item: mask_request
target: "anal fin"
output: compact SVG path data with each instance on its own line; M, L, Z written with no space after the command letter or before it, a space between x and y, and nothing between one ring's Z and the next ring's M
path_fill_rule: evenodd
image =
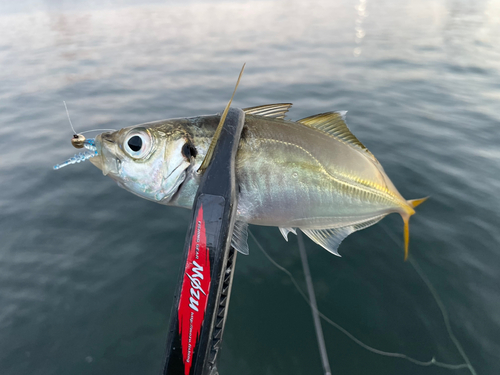
M338 248L341 242L349 235L354 232L368 227L380 221L385 215L381 215L359 223L336 228L316 229L301 229L310 239L336 256L341 256L338 252Z
M239 252L245 255L249 255L248 238L248 223L241 221L236 221L234 225L232 238L231 241L231 246L235 248Z
M288 234L291 232L296 235L296 229L292 228L287 228L279 227L279 229L285 240L288 242Z

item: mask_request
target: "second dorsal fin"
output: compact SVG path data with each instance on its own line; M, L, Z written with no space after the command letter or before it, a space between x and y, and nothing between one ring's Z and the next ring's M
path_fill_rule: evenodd
M346 111L341 111L337 112L329 112L315 115L298 120L297 122L324 132L336 138L345 143L355 147L367 153L372 159L376 161L376 159L372 153L353 135L347 126L345 119Z
M279 103L277 104L271 104L253 107L245 108L242 110L247 114L254 115L284 119L285 115L289 110L293 103Z

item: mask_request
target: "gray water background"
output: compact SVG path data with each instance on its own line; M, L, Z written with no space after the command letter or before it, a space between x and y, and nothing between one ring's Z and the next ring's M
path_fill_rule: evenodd
M117 128L160 119L214 113L224 109L243 61L248 65L233 105L242 107L279 102L294 102L289 118L296 119L331 110L348 110L348 124L356 136L375 154L405 198L431 197L411 220L411 254L429 277L447 309L453 329L479 375L500 374L499 212L500 170L500 0L388 0L188 2L94 1L4 1L0 6L0 375L64 374L158 374L162 366L171 305L190 211L149 203L121 189L88 162L54 172L51 167L76 153L69 143L71 133L62 102L66 100L76 131L98 128ZM348 237L340 247L341 259L305 240L320 310L364 342L382 350L400 352L424 361L432 359L455 364L464 362L449 337L435 300L409 263L403 261L402 220L393 214L377 225ZM309 308L286 275L270 264L252 241L249 256L239 256L220 364L220 374L321 374L321 364ZM454 371L433 367L421 367L401 359L382 357L364 350L334 328L324 323L324 336L334 374L469 374L467 369ZM305 286L295 236L286 243L276 228L251 228L268 252Z

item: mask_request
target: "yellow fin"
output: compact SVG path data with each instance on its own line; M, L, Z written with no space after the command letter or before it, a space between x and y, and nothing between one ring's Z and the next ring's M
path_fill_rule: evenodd
M404 261L406 261L408 257L409 251L409 217L410 219L409 215L407 218L403 218L404 222L404 247L405 254L404 252Z
M411 200L407 200L408 204L412 206L414 208L418 206L427 200L430 197L425 197L423 198Z
M329 112L315 115L296 121L312 128L322 131L347 144L364 152L375 161L378 162L374 156L351 132L347 126L345 119L346 111L342 111L340 112Z
M409 220L411 216L414 212L413 213L407 214L403 216L404 224L404 252L405 250L404 260L406 261L408 257L409 251ZM424 202L429 198L427 197L418 199L411 200L407 200L407 202L410 206L414 208L418 206Z
M204 171L209 165L219 137L228 112L233 99L239 84L241 78L245 68L246 62L241 70L232 95L221 116L220 121L212 139L211 143L204 159L202 163L197 172L200 173Z
M246 114L262 116L275 118L280 119L284 119L286 114L289 110L293 103L279 103L277 104L271 104L253 107L245 108L243 110Z

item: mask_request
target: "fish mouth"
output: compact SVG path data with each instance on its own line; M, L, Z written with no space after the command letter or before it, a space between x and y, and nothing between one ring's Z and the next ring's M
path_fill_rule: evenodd
M165 204L169 203L172 199L180 190L187 177L187 172L185 168L177 177L170 188L167 190L162 192L160 197L159 202ZM168 180L169 177L173 175L175 171L181 167L179 166L171 172L165 179L164 181Z
M102 170L103 166L102 147L101 133L95 139L95 143L97 155L90 160L91 163L99 169Z
M102 156L99 154L91 159L90 158L90 162L99 169L102 170L102 164L103 164L102 160Z
M103 175L107 176L109 174L118 176L121 164L121 160L117 158L112 151L112 149L115 143L110 133L102 133L95 138L95 144L97 155L90 160L93 165L94 165L102 171Z

